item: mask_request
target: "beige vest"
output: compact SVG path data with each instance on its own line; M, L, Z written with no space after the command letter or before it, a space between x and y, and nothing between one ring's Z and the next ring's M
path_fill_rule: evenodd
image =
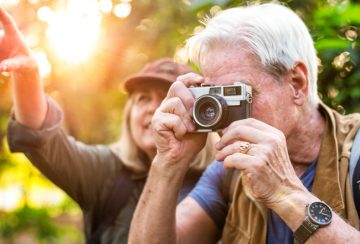
M360 114L354 114L343 116L332 110L321 103L320 110L324 115L326 119L326 132L323 139L316 169L315 177L312 189L313 194L330 205L334 211L356 228L359 229L359 220L354 203L352 192L350 185L348 170L349 159L353 140L360 125ZM267 220L268 210L263 206L256 202L251 200L245 193L240 177L236 185L233 197L233 201L229 210L222 236L222 244L233 243L246 243L253 244L266 243L267 229Z

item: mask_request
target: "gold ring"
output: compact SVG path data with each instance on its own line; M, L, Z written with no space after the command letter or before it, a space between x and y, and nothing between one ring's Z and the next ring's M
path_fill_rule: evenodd
M241 144L239 147L239 152L244 154L248 154L247 153L249 150L251 146L250 143L246 143L248 142Z

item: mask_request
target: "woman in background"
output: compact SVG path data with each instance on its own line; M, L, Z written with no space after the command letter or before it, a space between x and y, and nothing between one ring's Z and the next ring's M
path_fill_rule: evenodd
M149 167L156 154L156 148L151 129L151 120L154 112L164 98L171 83L175 81L177 76L192 71L188 66L176 63L167 58L158 60L148 64L138 73L125 81L124 86L129 95L124 112L121 137L118 142L111 145L86 145L67 135L61 127L63 119L63 111L56 102L44 93L38 67L30 49L26 44L13 19L0 7L0 19L5 32L0 34L0 70L12 73L14 112L11 117L8 128L8 142L12 152L22 152L27 156L34 166L78 203L83 213L84 219L84 231L88 243L127 243L128 232L133 213L142 191ZM206 166L214 158L213 146L215 138L209 137L208 141L206 146L193 163L187 174L185 182L179 194L179 201L190 191Z

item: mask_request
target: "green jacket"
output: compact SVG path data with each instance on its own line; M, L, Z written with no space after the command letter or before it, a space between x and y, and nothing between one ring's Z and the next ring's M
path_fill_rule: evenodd
M330 205L333 210L357 229L359 229L359 220L354 203L353 196L349 181L348 166L352 144L357 131L360 126L360 114L354 114L343 116L332 110L322 103L319 109L326 119L326 132L323 139L312 189L313 194ZM265 207L249 198L243 188L241 177L239 177L232 197L233 201L229 209L222 235L222 244L234 243L241 244L241 243L256 244L266 243L267 229L267 221L268 211Z

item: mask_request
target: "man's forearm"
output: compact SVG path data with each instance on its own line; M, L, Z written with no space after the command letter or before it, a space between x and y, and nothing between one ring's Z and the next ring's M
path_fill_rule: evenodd
M320 228L314 233L310 236L306 243L360 243L360 232L347 223L340 217L334 212L333 213L332 222L327 226ZM305 216L305 210L306 204L317 201L322 201L310 193L302 192L304 193L300 193L294 194L288 198L276 207L272 208L287 224L291 228L294 233L304 220ZM358 240L357 242L354 240Z
M129 243L177 243L176 226L176 219L175 215L176 211L177 198L184 178L184 173L180 170L168 169L160 163L156 157L149 173L149 176L141 197L136 209L131 225L129 237Z
M331 224L325 227L319 229L310 237L306 243L308 244L315 243L313 244L320 243L360 243L360 232L347 223L340 217L335 213L333 213L333 218Z

